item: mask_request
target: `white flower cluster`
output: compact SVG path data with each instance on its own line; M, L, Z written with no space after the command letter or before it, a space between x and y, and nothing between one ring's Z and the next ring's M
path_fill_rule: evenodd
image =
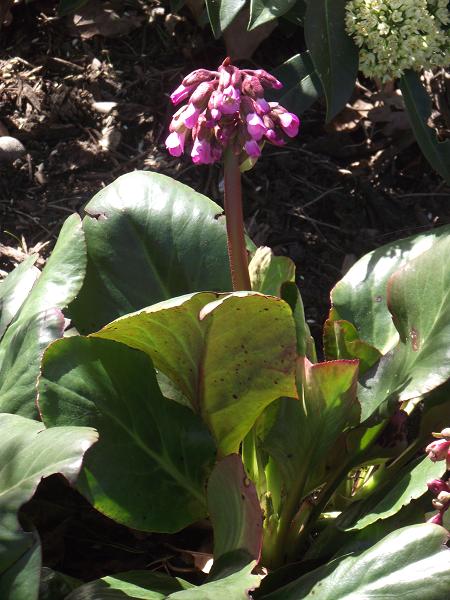
M408 69L418 70L435 66L448 66L450 62L450 44L448 28L450 21L448 0L349 0L346 5L346 29L360 49L360 70L368 77L378 78L383 82L400 77Z

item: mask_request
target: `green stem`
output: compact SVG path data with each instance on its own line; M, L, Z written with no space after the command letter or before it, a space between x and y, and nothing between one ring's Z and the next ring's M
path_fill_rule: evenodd
M245 241L244 230L242 201L241 177L238 159L234 154L232 148L228 148L225 153L224 166L224 198L227 233L227 243L233 289L235 291L251 290L250 278L248 268L248 258Z

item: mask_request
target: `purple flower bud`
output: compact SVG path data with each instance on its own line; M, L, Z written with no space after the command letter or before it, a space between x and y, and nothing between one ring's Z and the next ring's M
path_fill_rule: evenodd
M240 104L240 91L233 86L229 86L224 89L222 95L218 97L217 107L222 113L226 115L230 115L235 113L239 110Z
M274 129L268 129L265 135L265 136L273 145L280 146L284 146L287 142L281 137L278 134Z
M197 137L194 141L193 147L191 152L191 156L194 164L209 164L214 162L212 153L211 152L211 146L210 142L205 139L201 140Z
M187 107L183 115L183 120L184 124L187 128L192 129L196 124L201 113L201 110L197 109L194 105L190 103Z
M450 446L450 442L444 439L440 439L442 440L437 440L432 442L426 447L425 451L430 459L434 462L443 460L447 458L448 452Z
M241 71L236 68L235 67L231 77L231 85L235 87L239 87L241 85L242 79Z
M178 104L189 96L192 91L196 86L195 85L191 85L186 87L185 85L181 84L171 95L170 97L173 104L176 105Z
M212 119L215 121L219 120L221 117L222 116L220 111L216 108L212 108L210 112L211 114Z
M232 84L231 83L232 78L230 73L223 67L219 67L220 74L219 81L219 88L223 90Z
M261 118L255 113L249 113L246 117L247 126L247 130L254 140L259 141L263 136L267 130Z
M171 155L178 157L182 154L184 150L185 138L185 134L174 131L174 132L170 133L165 142L166 147Z
M257 98L256 101L256 103L262 114L267 114L269 111L270 113L270 106L268 102L263 98Z
M294 114L289 112L284 112L279 115L280 124L285 134L289 137L293 138L298 134L299 126L299 121L298 117Z
M264 70L261 69L253 71L258 77L261 83L265 87L275 89L280 89L284 86L281 82L272 75Z
M427 481L427 486L430 492L437 496L440 493L444 491L449 492L450 490L447 483L441 479L434 479L428 482Z
M211 94L216 84L215 82L203 82L198 85L196 89L192 94L189 102L197 108L202 109L206 107Z
M196 86L202 82L209 81L215 77L216 73L206 69L199 69L192 72L183 79L182 84L185 86Z
M246 76L242 84L242 91L250 97L255 99L260 98L264 95L264 89L258 77L254 76Z
M245 146L245 150L250 157L255 158L259 157L261 154L261 150L258 144L255 140L254 141L253 139L246 142L244 148Z

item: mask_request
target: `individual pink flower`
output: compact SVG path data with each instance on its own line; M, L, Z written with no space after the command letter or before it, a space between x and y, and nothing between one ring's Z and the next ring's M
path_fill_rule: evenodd
M269 129L266 131L265 138L269 141L274 145L279 146L283 146L287 143L286 142L274 129Z
M193 90L195 89L196 85L184 86L186 85L181 84L171 95L170 97L173 104L176 105L188 97Z
M257 141L261 139L266 132L267 129L262 119L255 113L249 113L246 117L247 126L247 130L251 137Z
M205 139L203 140L196 138L194 142L193 147L191 152L191 156L194 164L209 164L213 162L213 155L211 150L211 146L210 142Z
M248 141L245 144L245 150L250 158L258 158L261 154L261 150L257 142L253 139Z
M240 104L240 91L231 85L224 89L222 94L218 100L218 108L222 113L226 115L230 115L235 113L239 110Z
M192 129L197 123L199 117L201 113L201 110L196 108L193 104L189 103L187 108L183 114L183 120L184 124L188 129Z
M294 114L289 112L284 112L279 115L279 120L282 128L285 134L289 137L294 137L298 134L299 126L299 121L298 117Z
M176 157L180 157L184 150L185 138L185 133L179 133L175 131L168 136L165 143L166 147L171 155Z
M440 439L432 442L427 446L425 450L429 458L434 462L443 460L447 459L449 451L450 445L450 441L444 439Z
M262 114L266 114L270 111L270 107L269 103L264 99L266 98L257 98L256 101L255 101Z

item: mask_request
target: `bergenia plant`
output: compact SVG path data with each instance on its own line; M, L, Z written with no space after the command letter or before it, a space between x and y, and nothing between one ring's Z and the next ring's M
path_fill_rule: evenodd
M70 216L42 273L31 256L0 284L0 412L0 452L8 467L0 470L0 596L13 600L38 600L41 559L39 532L34 527L33 512L25 507L19 523L18 510L31 499L42 477L61 472L96 510L136 532L173 534L185 529L183 554L199 555L192 533L198 529L213 545L211 573L177 578L169 562L157 561L146 569L107 576L91 582L69 580L71 589L59 597L66 600L106 597L115 592L124 598L314 600L402 596L414 600L442 600L450 586L450 553L445 525L450 491L448 480L449 433L450 345L450 226L446 226L380 247L360 259L333 289L320 352L310 334L292 261L264 249L245 244L239 169L258 158L264 142L283 144L298 131L298 117L265 99L265 92L281 84L263 70L240 70L227 60L215 71L199 70L186 77L171 97L175 103L187 101L174 117L166 144L173 156L188 151L195 163L224 162L226 224L218 218L222 208L194 190L158 173L136 172L123 176L97 194L86 207L83 221L76 215ZM430 431L442 431L432 443Z

